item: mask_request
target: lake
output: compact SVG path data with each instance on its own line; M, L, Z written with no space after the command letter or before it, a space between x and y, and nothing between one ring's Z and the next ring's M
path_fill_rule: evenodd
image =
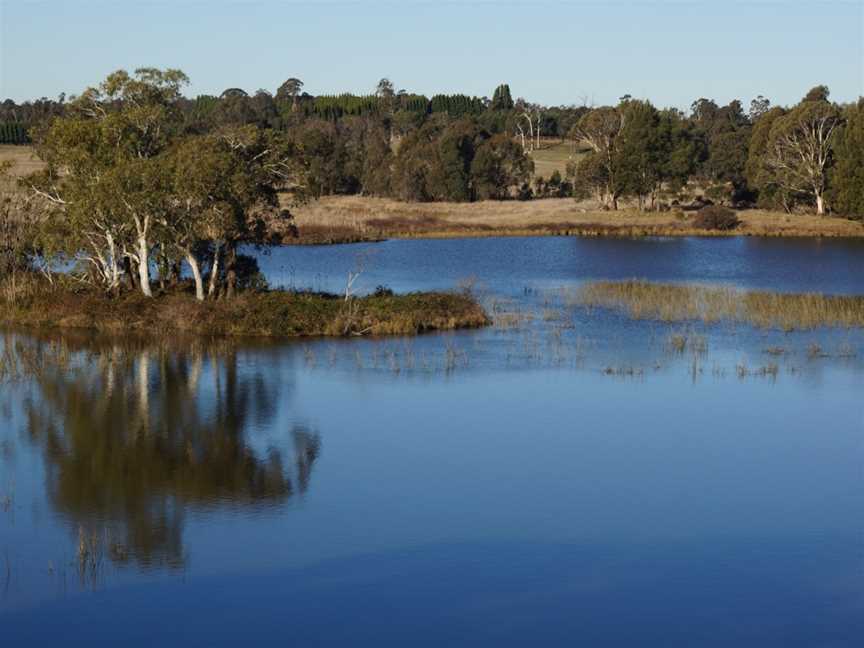
M206 646L271 643L305 646L570 646L861 646L864 631L864 331L837 329L784 332L728 323L662 323L577 304L570 297L587 280L638 278L796 292L864 294L864 244L857 241L731 238L585 239L563 237L396 241L340 246L278 248L258 259L272 286L343 292L348 272L358 272L357 293L385 286L395 290L472 289L496 321L487 329L406 338L284 341L108 338L84 334L1 334L7 377L0 386L0 624L4 645ZM681 349L669 344L673 335L688 340Z

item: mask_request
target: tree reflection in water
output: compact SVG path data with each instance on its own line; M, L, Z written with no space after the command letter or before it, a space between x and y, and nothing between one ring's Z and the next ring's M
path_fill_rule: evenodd
M92 560L101 538L106 538L104 553L116 562L134 562L143 567L183 566L186 556L183 544L184 515L189 509L277 506L308 488L311 470L320 452L319 435L298 425L288 430L286 447L255 448L251 428L273 425L283 385L279 375L267 381L260 371L239 371L236 349L229 343L191 343L178 350L168 345L125 342L108 345L64 339L62 343L7 338L4 344L7 361L12 349L20 372L22 366L38 389L23 403L28 437L43 449L46 462L48 500L72 524L77 538L79 558Z

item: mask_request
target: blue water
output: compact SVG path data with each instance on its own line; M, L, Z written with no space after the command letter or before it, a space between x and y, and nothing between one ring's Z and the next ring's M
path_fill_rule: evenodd
M389 242L382 245L279 249L261 262L272 283L339 290L360 253L365 256L357 290L449 288L472 275L484 300L535 316L521 325L410 338L216 344L95 339L82 334L4 337L4 348L43 358L40 371L3 384L0 396L0 624L4 645L227 645L269 643L309 646L382 645L477 646L858 646L864 644L864 336L861 331L760 331L741 326L667 325L565 306L560 290L588 279L637 277L799 291L864 293L864 247L843 241L671 240L590 240L561 238ZM705 335L707 352L671 353L665 342L669 332ZM807 346L819 342L826 357L808 356ZM781 357L765 355L769 345L788 349Z
M260 265L273 285L343 292L348 271L363 270L359 283L370 290L381 283L399 291L451 288L462 280L473 278L497 289L522 289L525 284L537 287L555 287L592 279L621 279L638 278L667 282L699 281L755 288L800 292L818 291L839 294L864 294L864 275L861 271L864 255L864 242L856 239L780 239L739 237L713 238L596 239L573 237L527 238L505 238L434 240L396 240L340 246L281 247L261 258Z

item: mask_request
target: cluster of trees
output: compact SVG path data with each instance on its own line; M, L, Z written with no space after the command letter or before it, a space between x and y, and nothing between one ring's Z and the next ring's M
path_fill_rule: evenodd
M28 128L24 123L7 122L5 123L0 123L0 144L8 144L17 145L30 143L30 139L27 132Z
M830 209L841 214L861 217L864 213L862 162L862 101L844 107L830 102L827 87L817 86L792 108L771 107L768 100L761 96L753 100L747 114L738 100L722 107L707 99L695 101L688 116L676 110L658 110L648 102L624 97L618 105L592 109L582 116L571 133L591 151L568 169L577 194L596 196L600 203L615 210L621 197L636 197L641 208L657 206L660 194L674 195L690 181L705 187L710 198L729 204L752 204L775 209L812 208L820 215Z
M130 287L152 297L153 269L161 284L178 281L182 262L188 264L199 300L223 294L230 297L252 273L236 249L243 242L260 243L290 232L290 214L279 206L278 193L284 190L302 196L303 188L297 182L299 160L292 143L275 131L264 131L253 125L227 126L202 134L186 131L178 105L187 77L178 70L139 69L132 75L120 70L69 103L63 115L46 122L32 133L36 149L46 168L22 180L30 199L28 221L41 223L32 244L43 258L69 258L86 264L89 279L113 294Z
M288 129L284 135L302 155L304 184L309 194L319 197L324 195L362 193L367 195L390 196L409 201L467 201L490 198L508 198L530 182L533 165L517 143L503 134L492 134L472 118L453 119L442 115L425 121L418 127L408 130L397 146L393 146L393 131L373 119L355 117L334 123L322 120L303 121L302 126Z
M747 180L758 193L762 203L789 209L799 203L814 205L818 214L824 214L828 206L841 214L864 216L864 176L862 172L864 133L862 118L863 99L856 104L842 107L830 102L827 87L819 86L810 91L799 104L790 109L777 107L765 111L755 123L745 168Z
M30 142L28 132L31 127L55 116L62 114L65 108L65 95L61 94L56 101L45 98L18 104L10 99L4 100L0 105L0 144L25 144Z
M696 129L676 110L659 111L648 102L625 97L618 106L600 108L587 112L574 128L574 136L589 147L590 152L569 168L577 195L594 195L601 204L617 210L620 198L630 195L637 196L640 206L655 206L660 193L664 188L676 189L683 186L696 169L703 150Z

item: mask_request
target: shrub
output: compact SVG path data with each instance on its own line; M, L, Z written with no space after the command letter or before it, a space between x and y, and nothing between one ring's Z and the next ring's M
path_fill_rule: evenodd
M703 207L699 210L693 222L695 227L701 229L725 231L732 230L739 226L740 222L735 212L727 208L717 205L711 205Z
M262 292L267 290L269 286L265 276L261 272L256 258L248 255L238 254L236 263L237 283L238 290L250 290L258 292Z

